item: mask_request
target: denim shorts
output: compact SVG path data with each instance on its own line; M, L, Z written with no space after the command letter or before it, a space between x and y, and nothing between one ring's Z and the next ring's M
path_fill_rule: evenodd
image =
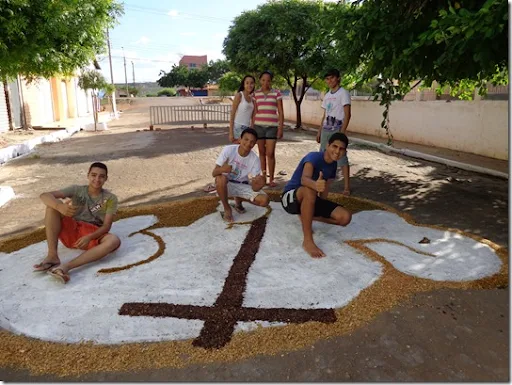
M235 122L233 126L234 139L240 139L241 137L242 132L249 127Z
M255 129L258 135L258 140L262 139L266 139L277 140L277 136L278 128L277 126L265 126L255 125L254 129Z

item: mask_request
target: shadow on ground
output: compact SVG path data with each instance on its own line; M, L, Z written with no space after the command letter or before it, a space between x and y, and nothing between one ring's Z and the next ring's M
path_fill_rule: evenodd
M47 165L86 163L92 159L103 162L131 157L137 157L143 159L148 159L173 154L180 154L206 150L212 148L229 145L227 128L216 127L207 129L199 128L179 128L165 129L158 131L149 131L114 133L87 133L83 136L72 138L72 147L67 141L56 143L42 144L46 151L44 156L34 156L16 160L20 165L41 163ZM303 141L299 138L288 138L281 141L284 143L295 143ZM87 153L81 150L87 148Z

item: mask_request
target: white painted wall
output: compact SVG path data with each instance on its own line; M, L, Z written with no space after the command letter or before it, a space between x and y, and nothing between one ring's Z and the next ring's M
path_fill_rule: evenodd
M449 102L441 101L406 101L393 103L390 109L390 124L391 132L395 140L437 147L446 148L458 151L476 154L497 159L508 160L508 101L486 100L464 101L453 101ZM384 107L377 102L352 99L352 118L347 131L357 133L385 137L385 131L380 126ZM323 112L320 100L304 100L302 104L302 123L319 126ZM285 119L295 121L296 111L294 102L290 99L283 99Z

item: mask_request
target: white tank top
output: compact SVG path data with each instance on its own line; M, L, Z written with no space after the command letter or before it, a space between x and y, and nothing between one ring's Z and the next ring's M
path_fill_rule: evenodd
M253 113L254 106L253 101L247 102L243 93L243 91L240 91L241 97L241 101L238 106L235 117L234 121L236 124L243 125L249 127L251 118Z

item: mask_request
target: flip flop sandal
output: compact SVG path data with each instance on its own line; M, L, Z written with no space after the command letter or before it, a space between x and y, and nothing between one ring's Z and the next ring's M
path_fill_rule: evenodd
M287 172L284 170L282 170L278 172L278 175L285 176L287 175Z
M59 268L54 268L56 269L50 270L49 269L48 274L52 276L54 278L65 284L70 280L70 278L69 274L63 272L63 270Z
M202 190L207 193L211 193L215 191L216 191L216 186L213 185L213 184L209 184Z
M242 206L232 205L230 206L238 212L236 213L242 214L246 213L246 209Z
M269 187L277 187L277 183L274 181L270 182L268 184Z
M33 272L46 272L51 269L60 265L60 263L47 262L45 263L40 263L34 266Z

